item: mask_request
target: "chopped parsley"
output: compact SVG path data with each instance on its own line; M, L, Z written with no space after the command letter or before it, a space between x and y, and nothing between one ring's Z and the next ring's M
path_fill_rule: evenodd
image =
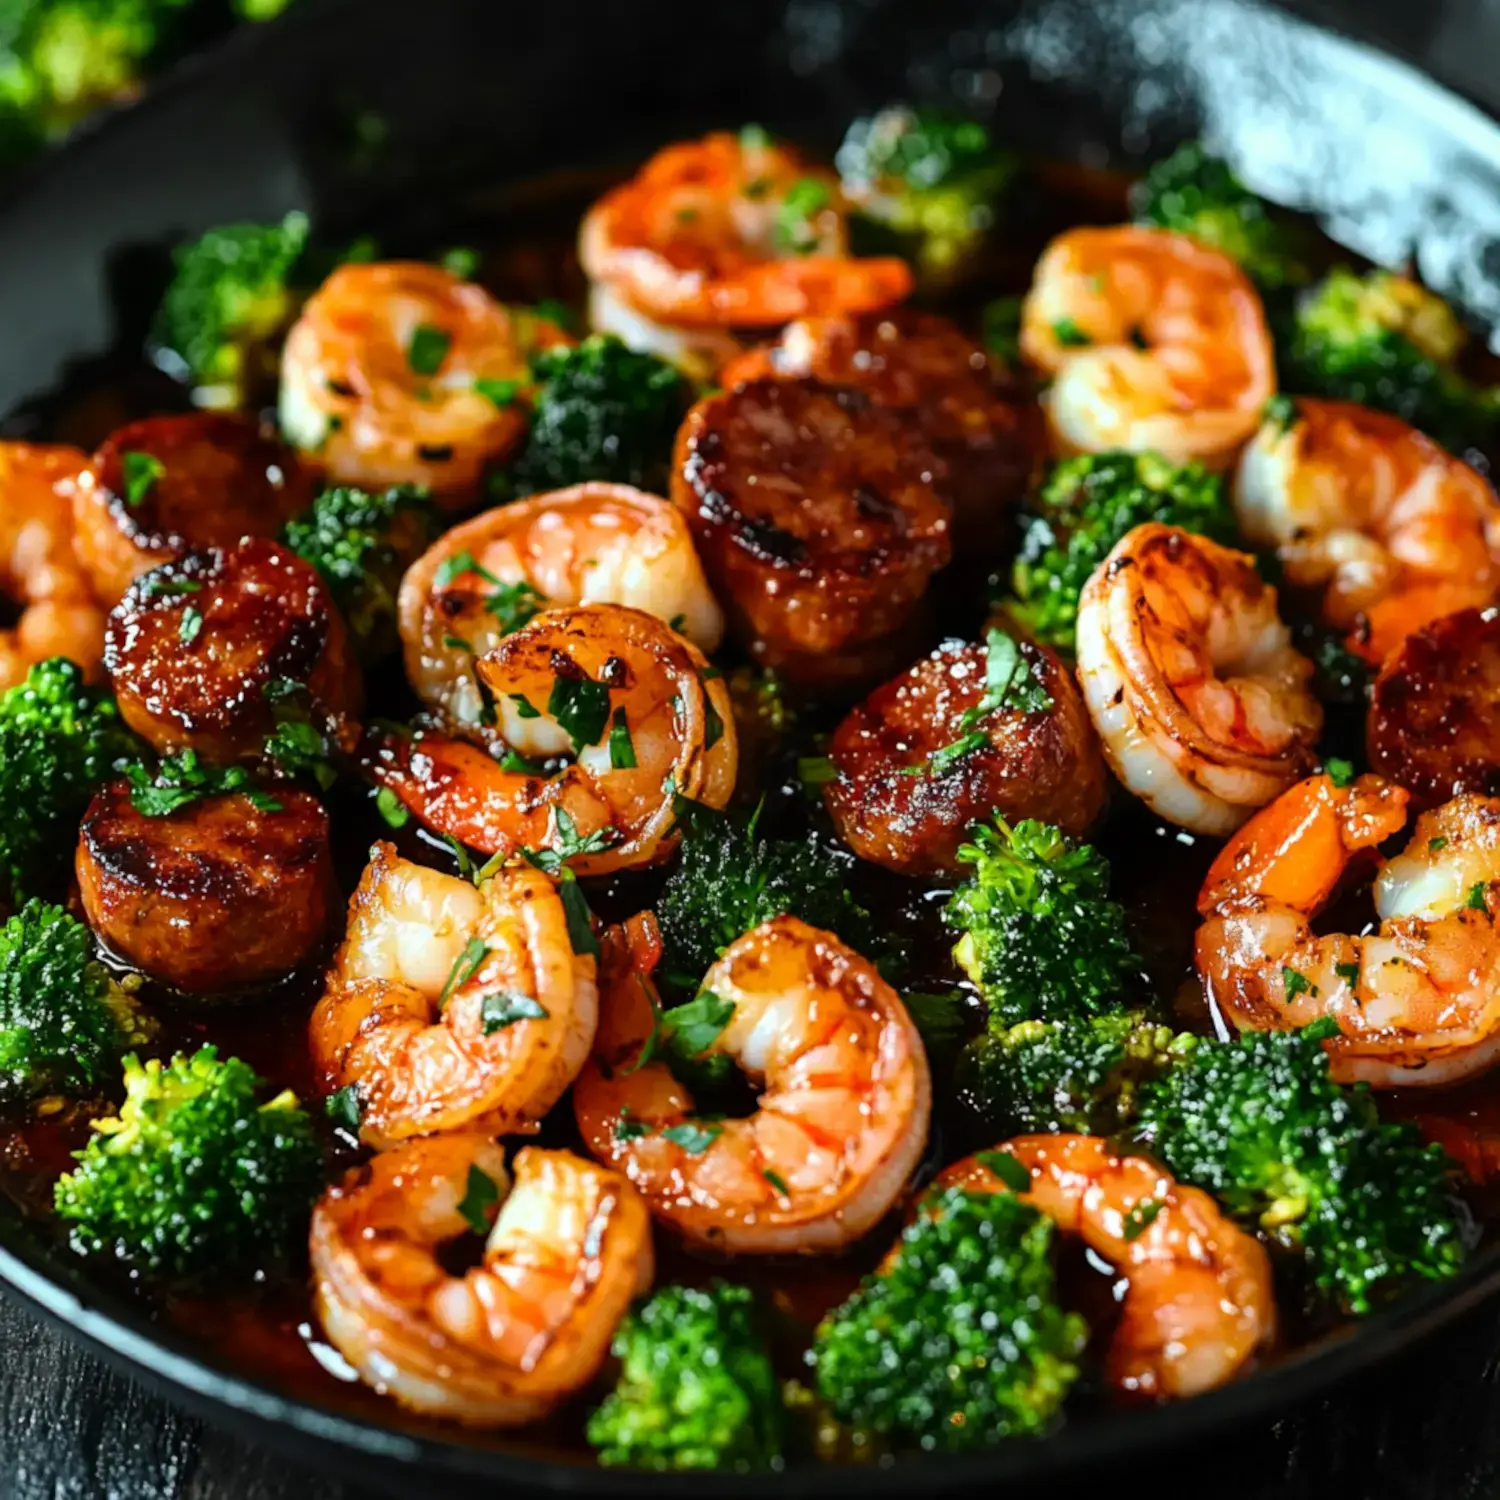
M1304 974L1288 966L1283 966L1282 973L1286 1001L1289 1005L1301 994L1307 993L1316 998L1318 990Z
M397 795L389 786L383 786L378 790L375 801L377 810L385 823L392 829L404 828L410 820L410 812Z
M127 505L133 507L140 505L148 496L156 483L167 472L164 463L153 454L141 451L128 451L122 454L121 463L125 486L124 498Z
M585 675L574 677L559 673L554 679L546 710L569 735L575 751L598 743L610 719L610 692L606 684L593 681Z
M453 994L472 978L489 954L489 948L483 941L476 937L468 939L452 965L438 998L438 1010L442 1011Z
M1027 1191L1031 1184L1030 1172L1016 1157L1005 1151L989 1150L976 1153L974 1159L1014 1192L1019 1193Z
M178 636L180 643L186 646L191 645L201 633L204 623L204 615L192 605L188 605L183 611L179 625Z
M533 997L515 992L498 992L483 997L480 1012L483 1032L487 1037L522 1020L548 1018L549 1012Z
M412 372L418 376L429 377L435 375L441 367L451 347L452 339L450 333L428 324L419 324L412 333L406 352L408 365Z
M817 177L803 177L790 185L778 209L773 234L775 245L779 250L796 255L807 255L817 249L820 239L815 219L829 205L833 198L827 184Z
M500 1190L494 1180L476 1166L470 1165L465 1194L458 1206L458 1212L475 1234L487 1235L490 1228L490 1211L500 1202Z
M269 813L282 811L282 804L255 785L249 770L243 766L216 767L202 764L195 750L189 749L160 761L153 774L141 762L124 766L123 773L131 785L131 804L143 816L153 818L167 817L186 806L209 797L243 794L257 810Z
M353 1135L358 1135L362 1119L362 1105L357 1087L351 1083L340 1088L326 1098L325 1107L328 1117L340 1128Z
M1338 758L1330 758L1326 761L1324 769L1335 787L1342 789L1351 785L1355 778L1354 765L1349 760Z
M609 736L610 765L612 770L623 770L636 769L638 765L625 708L621 706L615 710Z
M1059 344L1065 347L1086 347L1093 343L1092 337L1082 330L1072 317L1064 317L1055 321L1052 326L1053 335Z
M1160 1199L1148 1199L1133 1206L1123 1217L1122 1236L1126 1242L1132 1242L1140 1237L1161 1212L1164 1206Z

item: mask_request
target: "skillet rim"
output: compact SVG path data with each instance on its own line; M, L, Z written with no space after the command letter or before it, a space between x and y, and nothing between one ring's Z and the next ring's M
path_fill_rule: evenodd
M398 1407L387 1424L352 1415L246 1375L103 1280L90 1280L87 1264L56 1243L45 1245L18 1205L0 1204L0 1293L17 1296L113 1368L203 1417L261 1437L330 1472L353 1476L393 1494L414 1494L423 1480L441 1476L469 1490L498 1481L575 1494L808 1495L903 1492L916 1480L940 1494L998 1481L1033 1485L1077 1476L1096 1466L1187 1443L1270 1413L1393 1359L1500 1293L1500 1241L1479 1253L1455 1279L1418 1289L1363 1322L1355 1323L1240 1381L1185 1402L1110 1413L1062 1427L1050 1437L966 1455L914 1454L884 1467L807 1464L769 1475L663 1474L598 1468L588 1460L535 1456L472 1440L457 1426L450 1436L402 1429ZM59 155L74 159L95 149L120 121L161 111L179 97L211 86L214 77L251 66L262 48L318 27L339 11L357 12L359 0L305 0L274 22L240 28L169 70L137 103L107 108L0 184L0 225L50 174ZM1333 18L1272 0L1235 0L1341 43L1340 70L1379 69L1430 107L1467 114L1440 125L1500 170L1500 107L1488 105L1444 69L1421 64L1346 15Z

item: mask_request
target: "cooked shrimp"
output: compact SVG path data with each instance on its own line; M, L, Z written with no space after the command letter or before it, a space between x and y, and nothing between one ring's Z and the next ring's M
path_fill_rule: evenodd
M546 612L504 638L475 665L483 701L492 704L499 761L480 747L434 733L405 738L369 736L366 755L372 774L428 826L488 854L549 847L567 854L575 839L585 847L570 863L578 874L599 874L659 861L676 847L674 803L682 796L718 809L726 805L734 788L738 754L732 708L726 686L695 646L651 615L619 605L599 604Z
M474 501L485 467L503 460L525 435L525 406L513 398L528 379L528 340L534 333L538 346L566 341L566 336L545 321L516 319L480 287L424 262L341 265L309 300L287 338L282 363L280 422L287 439L319 461L334 480L374 487L405 483L425 486L446 509L461 508Z
M105 613L95 598L88 576L75 553L71 494L88 461L86 454L69 446L0 442L0 593L20 611L14 626L0 630L0 691L24 680L31 666L51 657L66 657L82 668L90 682L102 677Z
M487 511L449 531L407 571L400 590L399 611L408 680L426 702L461 727L480 723L484 709L472 665L528 616L546 608L601 602L627 605L666 621L706 653L715 650L723 633L723 617L704 577L685 518L667 501L624 485L594 482L534 497Z
M1371 662L1380 663L1406 635L1444 614L1492 602L1500 588L1500 498L1476 471L1399 418L1352 403L1297 398L1294 420L1266 419L1241 459L1235 486L1236 515L1249 542L1276 550L1289 585L1318 594L1323 621L1347 635L1348 646Z
M1275 590L1262 582L1249 557L1178 529L1151 522L1129 531L1091 577L1081 597L1077 626L1078 665L1084 693L1107 760L1119 780L1165 819L1196 832L1224 836L1306 773L1312 766L1323 713L1309 686L1313 664L1292 648L1290 634L1277 615Z
M276 538L287 520L304 510L312 501L312 478L291 449L263 434L255 422L237 415L202 413L149 417L115 430L98 449L72 489L76 548L100 602L113 607L137 577L192 550L232 546L245 537Z
M329 1338L369 1386L413 1410L476 1426L515 1426L535 1420L595 1376L630 1300L650 1286L654 1268L649 1218L639 1196L622 1176L565 1151L524 1148L514 1156L512 1185L501 1148L486 1134L468 1131L425 1138L376 1155L326 1191L312 1213L310 1244L315 1308ZM446 1244L477 1233L485 1236L481 1263L457 1275L446 1268L439 1253Z
M1196 964L1212 1002L1228 1021L1242 1030L1291 1030L1326 1016L1336 1020L1340 1034L1327 1042L1335 1077L1382 1087L1449 1084L1484 1070L1500 1056L1500 942L1494 919L1500 908L1500 800L1465 794L1417 818L1405 851L1381 865L1372 891L1380 928L1359 935L1314 933L1312 923L1357 855L1372 859L1377 844L1404 826L1407 792L1372 775L1340 788L1326 776L1316 776L1295 786L1246 825L1223 849L1207 876L1198 907L1206 919L1196 938Z
M659 150L631 180L605 194L587 213L581 227L579 254L585 272L637 311L660 324L721 327L769 327L810 315L877 310L905 299L912 287L911 270L899 258L854 259L849 256L844 207L835 176L806 165L792 150L753 130L739 134L716 133Z
M1272 347L1259 297L1245 275L1230 257L1186 237L1155 229L1130 227L1072 229L1053 240L1038 263L1023 309L1021 347L1026 359L1053 380L1043 402L1057 446L1064 452L1095 452L1113 448L1159 451L1175 462L1197 461L1211 467L1225 467L1254 431L1275 381Z
M656 1214L692 1242L730 1253L824 1252L844 1248L872 1228L894 1204L925 1149L931 1105L929 1071L920 1037L899 998L870 963L833 937L787 915L766 922L732 944L703 979L703 990L732 1008L722 1029L703 1055L727 1055L761 1091L757 1109L749 1118L698 1121L692 1096L662 1061L646 1061L642 1051L653 1033L655 998L650 976L660 954L660 937L649 914L605 933L603 1013L594 1056L575 1083L574 1102L580 1131L595 1156L620 1165Z
M745 342L728 328L709 326L675 326L657 322L640 311L605 282L593 282L588 293L587 315L590 332L615 336L633 350L655 355L671 364L696 383L712 384L721 367L744 352Z
M1134 1397L1163 1399L1193 1396L1222 1385L1238 1376L1275 1334L1276 1315L1269 1258L1262 1245L1228 1219L1208 1194L1182 1184L1144 1157L1119 1155L1100 1137L1064 1134L1020 1137L995 1148L1023 1165L1032 1180L1023 1198L1118 1269L1127 1282L1118 1323L1106 1357L1106 1378L1116 1390ZM959 1185L971 1192L1008 1191L1007 1184L983 1163L983 1154L952 1165L937 1177L937 1186Z
M860 857L912 875L960 870L957 852L974 822L997 813L1008 819L1038 818L1081 838L1105 807L1107 777L1098 742L1072 673L1049 648L1024 641L1018 645L997 633L989 647L948 641L857 705L836 728L828 752L837 776L823 787L826 806L841 836Z
M350 902L348 927L309 1027L312 1057L327 1093L352 1085L361 1103L361 1140L378 1147L416 1135L467 1127L510 1133L533 1129L572 1081L592 1045L598 1012L594 959L574 951L561 896L549 876L525 864L503 869L480 885L399 858L390 844L378 844Z

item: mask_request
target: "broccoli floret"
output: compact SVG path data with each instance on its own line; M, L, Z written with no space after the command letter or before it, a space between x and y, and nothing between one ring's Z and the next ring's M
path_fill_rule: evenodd
M55 1207L70 1228L71 1244L83 1254L110 1254L139 1269L185 1274L279 1257L305 1229L308 1210L324 1179L322 1156L309 1118L289 1090L262 1104L263 1083L253 1069L239 1059L220 1059L214 1046L204 1046L191 1056L178 1054L168 1063L124 1058L125 1099L118 1116L93 1122L98 1133L76 1157L79 1165L55 1184Z
M1439 1146L1426 1144L1413 1124L1381 1122L1368 1085L1341 1086L1332 1079L1322 1041L1338 1031L1334 1021L1324 1020L1294 1032L1251 1033L1226 1044L1204 1041L1167 1073L1141 1087L1136 1131L1143 1142L1178 1178L1212 1191L1240 1221L1303 1257L1313 1288L1348 1312L1361 1315L1406 1284L1453 1276L1467 1255L1467 1219L1450 1186L1452 1163Z
M664 494L674 437L692 396L688 383L674 367L653 355L633 351L613 335L593 335L574 347L551 347L532 355L531 370L537 384L527 439L513 467L496 476L492 489L496 498L520 497L594 480L619 482Z
M9 1104L50 1095L79 1096L101 1088L107 1067L128 1049L148 1041L155 1028L139 1013L134 999L95 958L88 928L61 909L32 899L0 928L0 1101Z
M1362 275L1346 267L1335 268L1299 300L1290 329L1283 332L1278 350L1283 388L1295 392L1335 397L1395 413L1456 453L1493 438L1500 409L1500 391L1475 387L1458 372L1455 362L1468 337L1450 307L1440 298L1406 278L1379 269Z
M942 278L968 257L995 222L997 204L1017 172L1017 158L995 146L984 124L934 111L915 111L898 105L853 122L835 158L846 195L862 216L883 226L910 243L912 256L926 274Z
M691 991L722 952L740 936L775 916L791 912L813 926L831 931L862 954L876 959L891 948L867 910L856 901L846 885L854 860L841 850L824 847L812 833L798 839L773 839L758 833L758 813L743 821L698 805L685 810L679 820L683 833L680 862L667 881L655 909L665 945L664 982Z
M437 531L437 512L423 492L411 486L396 486L377 494L342 486L323 491L305 514L286 523L283 538L288 546L316 568L327 583L349 627L361 657L374 662L396 646L396 597L403 571L430 543Z
M901 1236L895 1262L872 1276L819 1326L810 1357L819 1390L840 1420L925 1449L974 1450L1009 1436L1039 1433L1049 1424L1075 1378L1088 1330L1082 1318L1057 1306L1051 1254L1054 1231L1051 1221L1007 1191L979 1196L954 1187L931 1198Z
M1219 477L1194 464L1175 466L1156 453L1107 452L1070 458L1053 466L1023 522L1021 540L1011 579L1015 600L1006 602L1008 613L1034 638L1070 656L1073 651L1079 598L1088 578L1125 534L1142 523L1162 522L1232 545L1236 534L1232 510Z
M1104 857L1092 846L1068 838L1055 827L1029 819L1010 826L997 816L993 826L975 825L971 843L961 846L957 857L975 870L955 891L943 911L946 922L961 933L953 957L976 984L990 1007L991 1027L1009 1026L1025 1020L1068 1020L1113 1009L1140 973L1140 961L1129 938L1124 910L1108 897L1110 872Z
M1245 187L1224 160L1207 152L1200 142L1189 142L1151 168L1132 193L1132 205L1137 223L1188 235L1232 257L1265 290L1304 285L1310 279L1308 235Z
M960 1064L957 1085L961 1097L992 1139L1037 1132L1075 1132L1113 1136L1133 1119L1140 1085L1173 1065L1196 1045L1197 1037L1176 1032L1139 1012L1121 1012L1069 1021L1026 1021L981 1035L968 1045Z
M82 671L71 661L54 657L31 668L26 681L0 694L0 803L11 810L0 828L0 881L14 903L56 886L71 862L79 822L95 789L110 775L116 763L140 754L139 742L124 728L113 700L105 692L85 687Z
M194 386L197 403L217 410L247 406L253 394L274 379L277 358L271 344L292 321L302 300L291 284L293 271L308 243L307 215L292 211L278 224L239 223L212 228L174 252L174 273L156 315L151 336L152 358L168 373Z
M666 1286L632 1309L616 1333L611 1350L622 1366L617 1385L588 1420L587 1437L602 1464L658 1471L708 1469L748 1472L778 1465L782 1454L783 1411L779 1388L766 1347L755 1326L754 1299L749 1289L716 1281L706 1289Z

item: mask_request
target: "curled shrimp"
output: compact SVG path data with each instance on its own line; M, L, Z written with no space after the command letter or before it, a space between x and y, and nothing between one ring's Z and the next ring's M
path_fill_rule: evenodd
M1176 528L1150 522L1129 531L1091 577L1081 596L1077 627L1078 668L1087 703L1110 766L1122 783L1165 819L1198 833L1225 835L1312 769L1322 710L1308 685L1314 666L1293 648L1289 631L1278 617L1275 591L1261 580L1250 557Z
M1267 419L1241 458L1234 489L1237 520L1250 543L1276 550L1289 585L1318 595L1323 622L1345 634L1349 648L1377 665L1409 634L1443 615L1492 602L1500 588L1500 501L1484 477L1399 418L1352 403L1298 398L1292 419Z
M515 318L482 288L425 262L341 265L308 301L287 339L283 353L279 417L286 438L319 461L334 480L373 488L408 483L426 487L445 509L461 508L473 500L486 466L503 460L525 435L525 406L513 398L528 379L528 345L566 342L566 336L545 321Z
M23 682L31 666L51 657L66 657L81 667L90 682L101 678L106 618L75 551L71 496L77 480L89 464L86 454L69 446L0 442L0 592L20 611L14 625L0 631L0 690Z
M604 933L604 1000L594 1056L574 1085L578 1126L592 1154L622 1167L656 1214L692 1242L732 1253L827 1252L858 1240L891 1209L925 1149L931 1106L930 1077L922 1042L900 999L869 962L829 935L791 916L775 917L734 942L705 976L702 989L732 1009L704 1056L728 1056L761 1091L756 1111L746 1118L697 1121L691 1094L662 1061L648 1061L645 1049L654 1032L655 994L649 976L660 954L660 937L649 914Z
M1383 863L1374 857L1378 844L1405 826L1407 791L1372 775L1341 788L1321 774L1298 784L1252 819L1219 853L1200 894L1195 960L1211 1001L1223 1017L1240 1030L1289 1030L1331 1016L1340 1032L1326 1042L1335 1078L1383 1087L1450 1084L1487 1069L1500 1057L1500 940L1494 926L1500 906L1500 800L1465 793L1417 818L1405 851ZM1380 928L1360 934L1315 934L1312 924L1357 856L1379 865L1372 893Z
M429 827L486 853L507 854L548 847L568 855L577 874L599 874L659 861L677 845L675 803L679 796L721 809L732 795L737 767L737 742L728 688L695 646L653 616L620 605L598 604L545 612L503 639L475 667L494 720L495 752L440 734L367 737L366 758L372 774Z
M905 299L913 286L910 269L897 257L858 259L849 256L845 210L835 176L809 167L790 149L753 130L734 135L723 132L666 147L650 159L631 180L605 194L586 214L581 227L579 253L586 274L639 314L660 324L696 327L770 327L811 315L874 311Z
M328 1189L312 1212L310 1244L315 1309L330 1340L370 1386L408 1408L475 1426L512 1427L537 1419L592 1378L603 1362L616 1327L633 1297L649 1288L654 1268L649 1218L639 1196L622 1176L562 1150L521 1149L514 1158L512 1183L501 1147L483 1133L464 1131L420 1139L378 1154ZM477 1234L485 1236L480 1263L457 1275L446 1268L439 1253L446 1244Z
M503 869L480 885L403 860L389 844L379 843L349 904L349 924L310 1024L310 1049L326 1093L352 1087L360 1104L360 1139L377 1147L430 1132L473 1127L506 1134L529 1129L547 1113L576 1075L592 1044L598 1012L594 959L574 951L559 891L547 875L526 865Z
M1224 468L1257 426L1261 409L1275 391L1272 346L1259 297L1244 273L1229 257L1187 237L1145 227L1087 227L1070 230L1052 241L1037 264L1022 315L1021 349L1026 359L1053 380L1043 402L1056 444L1065 452L1095 452L1113 448L1160 451L1176 463L1191 461Z
M1118 1324L1106 1357L1106 1378L1117 1391L1138 1398L1181 1398L1211 1390L1235 1378L1275 1335L1276 1317L1269 1258L1261 1245L1227 1218L1207 1193L1180 1184L1163 1169L1141 1156L1120 1156L1100 1137L1065 1134L1021 1137L948 1167L937 1179L937 1186L960 1186L971 1192L1007 1191L1009 1186L984 1161L1000 1153L1013 1157L1031 1176L1023 1198L1118 1269L1127 1283Z
M484 708L473 669L473 659L491 650L509 630L543 608L601 602L628 605L666 621L706 653L715 650L723 634L723 617L704 576L686 520L670 502L625 485L591 482L492 509L450 530L406 572L400 591L399 614L408 679L425 701L462 727L480 724Z

